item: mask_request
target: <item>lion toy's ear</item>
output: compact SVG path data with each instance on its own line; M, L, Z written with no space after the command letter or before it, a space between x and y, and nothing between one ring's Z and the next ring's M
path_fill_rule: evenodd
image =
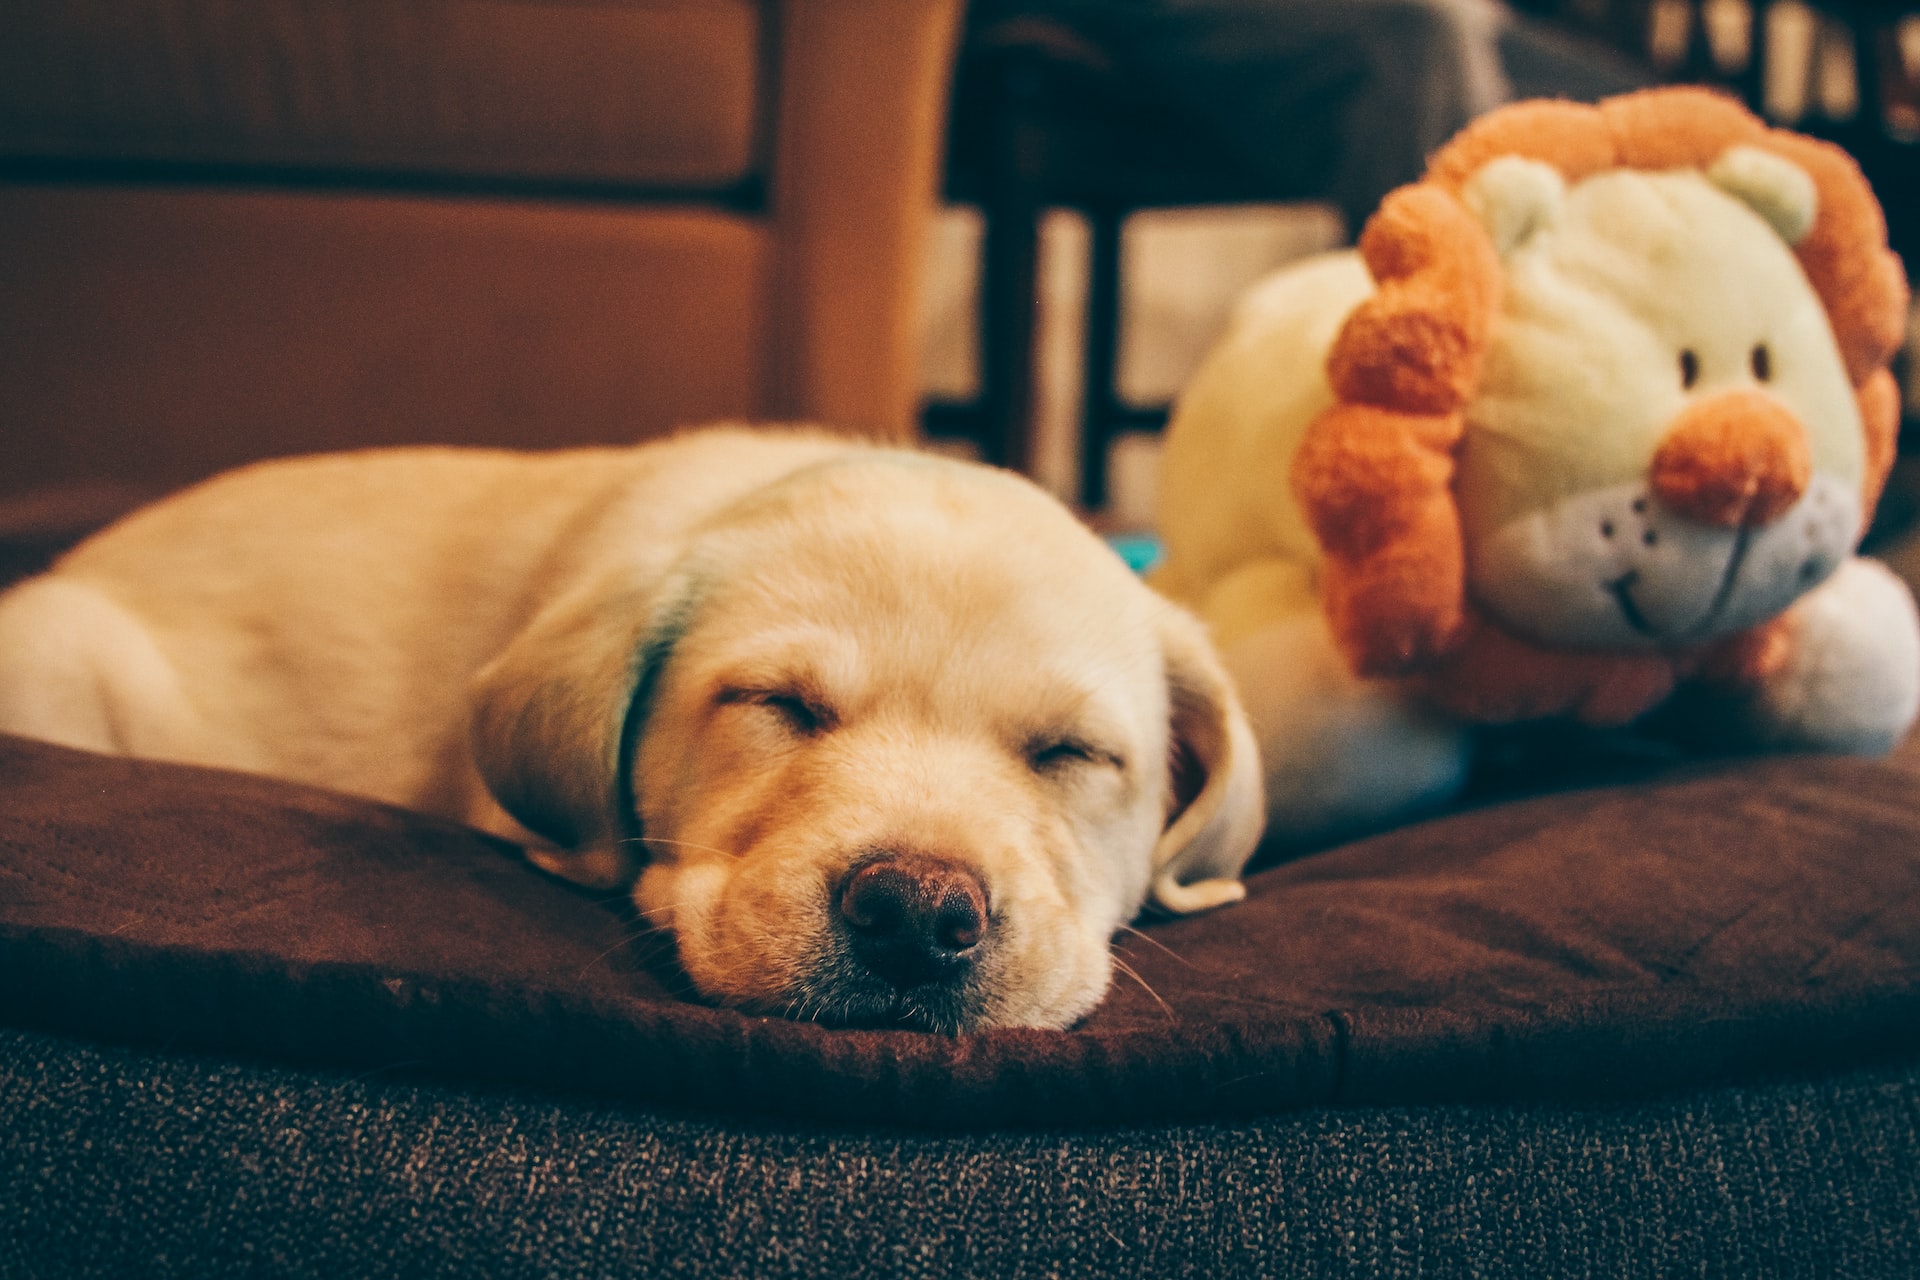
M1462 191L1462 199L1485 228L1497 254L1503 258L1557 221L1565 205L1567 187L1563 175L1544 162L1516 156L1504 156L1490 162L1473 176Z
M1704 171L1711 182L1758 213L1789 246L1798 246L1813 227L1818 213L1818 194L1813 180L1803 169L1783 157L1747 144L1729 148Z

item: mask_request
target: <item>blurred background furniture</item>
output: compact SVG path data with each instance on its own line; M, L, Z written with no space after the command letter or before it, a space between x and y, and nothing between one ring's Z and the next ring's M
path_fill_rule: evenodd
M1920 6L1905 0L1564 0L1514 0L1521 8L1604 40L1654 69L1664 79L1720 86L1772 121L1833 141L1851 151L1872 182L1887 214L1891 247L1911 264L1920 250Z
M925 417L928 434L974 440L983 460L1030 473L1035 469L1036 328L1040 283L1040 221L1049 208L1066 207L1085 213L1090 233L1084 353L1080 503L1093 510L1105 502L1105 441L1133 424L1114 387L1120 321L1121 229L1129 212L1154 205L1223 204L1314 195L1304 184L1285 190L1255 174L1181 111L1085 35L1058 21L1016 17L975 30L958 69L948 151L947 198L982 209L983 235L979 301L979 394L971 402L930 403Z
M973 7L956 85L948 161L948 198L980 206L984 225L978 394L968 401L929 406L927 432L972 439L987 460L1032 471L1036 453L1035 325L1040 217L1051 208L1075 209L1087 218L1088 258L1076 497L1089 510L1106 505L1110 446L1126 431L1157 431L1167 417L1165 403L1139 403L1115 385L1125 320L1123 242L1129 219L1145 210L1280 202L1322 202L1338 209L1351 236L1389 189L1418 177L1426 155L1475 115L1514 96L1553 94L1589 100L1647 83L1650 73L1601 39L1495 6L1407 0L1223 0L1179 6L1148 0L1106 5L1077 0L984 0Z
M1902 0L1839 0L1812 6L1793 0L1522 0L1490 27L1493 7L1389 5L1369 9L1365 56L1331 38L1262 35L1285 12L1310 29L1315 5L1231 0L1176 6L1141 0L1101 7L1072 0L989 0L975 5L956 85L947 178L948 199L980 208L984 230L977 392L928 405L928 433L971 439L987 459L1035 471L1044 432L1075 431L1076 476L1053 482L1092 510L1108 500L1109 449L1129 432L1156 432L1165 420L1164 388L1143 397L1119 369L1139 305L1133 241L1148 212L1257 203L1319 201L1339 210L1351 235L1387 188L1417 176L1423 154L1470 116L1508 94L1593 98L1654 81L1709 83L1735 94L1775 122L1837 141L1857 156L1886 206L1893 246L1911 261L1920 247L1920 18ZM1086 290L1048 303L1085 313L1063 425L1059 370L1038 367L1036 331L1049 283L1035 226L1062 208L1085 218ZM1400 73L1404 130L1362 129L1368 81L1391 65ZM1499 56L1494 85L1458 51L1478 40ZM1287 83L1264 104L1255 69ZM1288 41L1325 50L1318 60L1301 59Z
M625 441L713 417L809 418L898 440L916 431L914 298L936 186L959 0L3 0L0 20L0 498L55 485L166 487L263 455L424 441L529 447Z

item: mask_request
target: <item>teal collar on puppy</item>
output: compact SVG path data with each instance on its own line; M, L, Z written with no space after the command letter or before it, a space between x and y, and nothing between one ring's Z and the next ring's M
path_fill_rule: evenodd
M615 829L623 845L644 852L643 827L633 775L638 748L664 668L691 624L704 590L702 581L690 578L674 601L660 611L637 645L633 657L631 689L620 725L616 751L614 786Z

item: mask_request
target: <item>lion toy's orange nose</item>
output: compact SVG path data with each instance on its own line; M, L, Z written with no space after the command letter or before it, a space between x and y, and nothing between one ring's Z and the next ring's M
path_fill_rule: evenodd
M1765 526L1786 512L1804 493L1811 477L1811 461L1804 430L1795 416L1771 397L1752 390L1730 390L1701 398L1680 413L1670 426L1655 455L1650 479L1654 494L1670 510L1703 523L1726 527Z

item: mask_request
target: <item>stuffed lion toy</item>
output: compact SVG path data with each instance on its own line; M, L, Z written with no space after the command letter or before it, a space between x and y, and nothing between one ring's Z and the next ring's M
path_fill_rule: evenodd
M1433 157L1425 180L1392 193L1365 228L1357 249L1297 263L1254 287L1179 402L1166 439L1159 518L1167 553L1155 584L1207 618L1240 687L1264 749L1272 827L1281 842L1304 845L1377 827L1448 800L1462 786L1478 726L1564 718L1592 727L1627 726L1689 686L1710 690L1738 741L1768 748L1884 752L1905 733L1920 705L1920 621L1904 584L1856 551L1893 459L1900 395L1887 366L1902 339L1909 295L1878 205L1854 162L1833 146L1768 127L1732 101L1699 89L1659 89L1588 105L1528 101L1482 117Z

